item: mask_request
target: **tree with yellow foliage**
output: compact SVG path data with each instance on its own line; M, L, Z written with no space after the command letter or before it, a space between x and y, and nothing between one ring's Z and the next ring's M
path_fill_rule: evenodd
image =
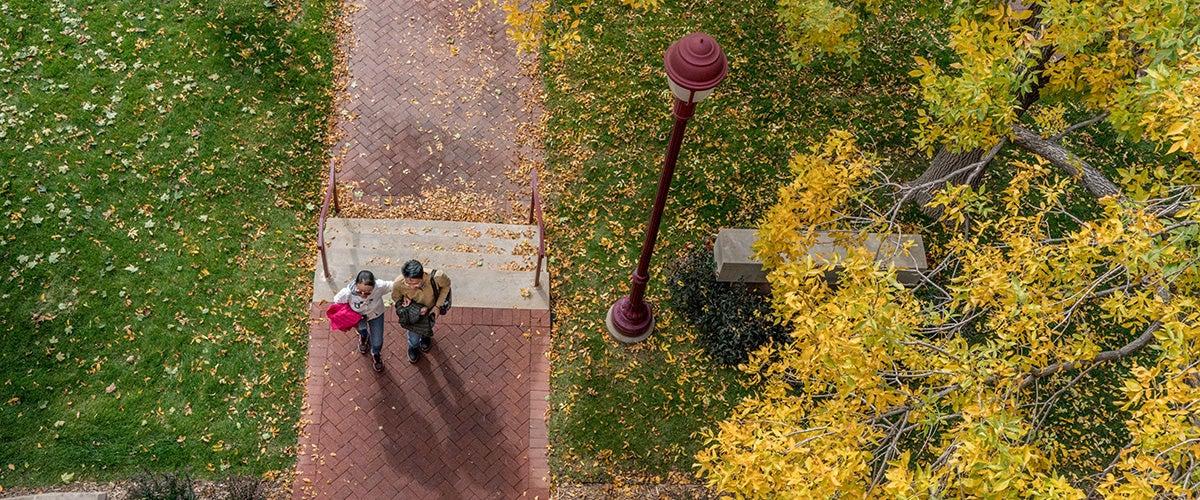
M761 225L757 251L769 271L774 311L791 333L791 341L763 347L743 368L761 388L709 434L707 446L697 457L699 473L718 489L736 496L846 497L1131 498L1200 496L1200 215L1195 195L1200 154L1200 3L1186 0L1078 1L1049 0L1028 2L971 1L955 3L949 42L955 59L945 67L918 57L915 76L923 101L917 145L934 154L928 169L915 180L899 183L882 173L880 160L859 149L850 133L838 131L789 163L794 177ZM799 64L822 53L855 55L858 16L878 12L879 1L779 0L778 9ZM860 243L867 233L898 234L902 207L915 202L951 232L931 252L933 264L914 287L899 284L894 270L878 264L897 247L870 254ZM1129 179L1119 186L1067 145L1073 133L1105 122L1126 140L1158 145L1161 155L1155 165L1125 165ZM819 231L834 231L851 250L840 262L815 261L805 254ZM1071 207L1072 190L1091 194L1092 210ZM1062 119L1065 105L1088 113L1074 125ZM840 279L830 284L824 276L836 270ZM1043 108L1031 124L1027 110ZM997 160L1006 149L1018 160Z
M796 180L785 187L761 227L757 251L770 271L774 311L791 333L791 341L762 348L742 367L762 388L709 434L708 446L697 457L701 474L720 490L740 496L828 497L833 495L906 497L1110 497L1195 496L1200 486L1200 276L1200 211L1190 198L1165 205L1150 195L1101 198L1098 217L1081 221L1065 207L1066 192L1077 179L1063 175L1042 159L1008 165L1013 174L1003 191L992 193L965 184L937 192L931 203L957 231L937 251L936 263L913 288L900 285L894 270L877 264L885 254L906 252L906 248L884 248L874 255L855 242L869 232L896 232L895 210L915 188L900 186L881 208L878 190L894 188L878 169L878 160L859 150L849 132L833 131L828 139L790 162ZM841 262L815 261L805 253L819 231L834 231L851 250ZM1123 441L1072 440L1074 427L1107 424L1124 427ZM1111 412L1093 407L1097 399L1112 399L1121 407ZM1177 170L1193 175L1195 163L1182 163ZM840 278L832 285L824 277L835 269Z
M934 191L946 184L976 183L1000 151L1012 145L1039 156L1077 179L1096 197L1118 194L1117 186L1062 143L1065 136L1103 121L1131 140L1149 140L1166 145L1168 152L1182 151L1200 157L1200 3L1188 0L1054 0L1016 1L974 0L944 4L953 8L949 44L955 59L946 68L918 56L913 76L919 78L919 90L926 104L920 117L919 146L934 154L928 169L911 184L918 186L910 200L926 206ZM796 63L805 64L822 53L854 57L859 50L859 16L879 12L881 0L779 0L777 10ZM1039 103L1051 112L1065 102L1089 115L1077 123L1039 134L1020 122L1020 118Z

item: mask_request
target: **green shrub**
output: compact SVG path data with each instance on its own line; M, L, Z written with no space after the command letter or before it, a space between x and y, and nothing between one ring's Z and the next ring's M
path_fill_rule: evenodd
M128 498L132 500L193 500L197 499L194 487L194 482L187 471L181 471L173 473L156 473L145 471L134 476L132 480L132 485L128 493Z
M697 343L713 359L725 365L732 366L745 362L751 352L770 340L783 341L787 339L786 330L772 320L769 297L753 290L744 283L716 282L712 249L708 246L698 246L690 249L668 269L668 283L671 290L670 305L682 315L697 331Z

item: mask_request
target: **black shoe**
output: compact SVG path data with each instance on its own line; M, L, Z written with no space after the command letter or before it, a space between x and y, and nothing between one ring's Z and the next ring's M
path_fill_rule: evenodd
M429 353L432 345L432 337L422 337L419 343L419 347L421 352Z
M383 372L383 365L380 354L376 354L372 356L374 361L373 365L376 372Z
M419 351L415 348L408 348L408 359L410 363L414 364L419 361L420 355Z
M368 352L368 340L365 338L360 338L359 353L365 356Z

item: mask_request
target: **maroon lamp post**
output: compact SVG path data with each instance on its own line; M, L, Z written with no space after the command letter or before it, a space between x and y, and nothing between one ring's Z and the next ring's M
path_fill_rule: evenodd
M654 324L653 311L645 301L645 291L649 279L648 270L669 189L687 121L693 116L696 103L708 97L727 73L727 58L713 38L703 33L697 32L688 35L671 45L665 53L664 58L669 87L674 97L673 113L675 120L654 203L637 267L632 275L629 295L620 298L609 308L605 324L613 337L622 343L634 343L645 339L652 333Z

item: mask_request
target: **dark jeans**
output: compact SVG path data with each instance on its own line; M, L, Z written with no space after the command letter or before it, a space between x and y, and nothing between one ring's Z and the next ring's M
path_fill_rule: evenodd
M420 341L424 338L431 338L433 335L427 336L423 336L410 330L406 330L407 337L408 343L408 347L411 351L419 349L419 345Z
M362 319L358 322L357 328L361 340L369 340L371 349L370 350L373 355L379 355L383 344L384 315L381 315L376 318L370 320Z

